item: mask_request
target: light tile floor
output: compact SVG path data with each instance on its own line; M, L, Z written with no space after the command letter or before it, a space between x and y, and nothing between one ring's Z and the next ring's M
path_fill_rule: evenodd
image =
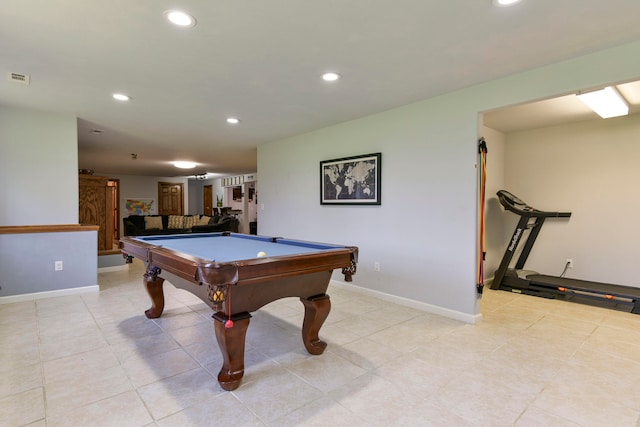
M166 309L162 318L148 321L143 313L150 303L141 281L142 265L136 262L126 271L99 274L100 293L0 305L0 426L324 426L640 426L640 316L622 312L486 289L481 301L483 320L475 326L393 304L342 288L331 287L332 311L320 335L330 344L322 356L307 355L299 336L304 306L295 298L274 302L254 314L248 331L245 375L242 385L232 393L221 390L215 377L222 363L213 330L210 308L187 292L165 283Z

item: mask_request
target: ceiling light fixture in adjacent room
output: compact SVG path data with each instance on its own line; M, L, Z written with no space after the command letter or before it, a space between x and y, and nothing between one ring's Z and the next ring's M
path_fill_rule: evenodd
M492 0L492 4L495 6L500 7L504 7L513 5L523 0Z
M339 74L335 72L327 72L322 75L322 79L325 81L329 82L333 82L338 80L341 78L340 74Z
M129 101L131 98L127 95L119 93L116 93L112 95L113 98L119 101Z
M238 118L234 117L228 117L226 120L227 123L230 124L237 124L241 121Z
M168 10L164 12L164 16L173 24L183 28L190 28L196 26L196 19L188 13L182 11L174 10Z
M603 89L595 91L577 94L577 97L590 108L603 118L608 118L622 116L628 114L629 110L628 104L626 102L616 89L612 87L607 87Z
M173 164L175 167L183 169L191 169L196 167L198 163L186 161L174 161Z

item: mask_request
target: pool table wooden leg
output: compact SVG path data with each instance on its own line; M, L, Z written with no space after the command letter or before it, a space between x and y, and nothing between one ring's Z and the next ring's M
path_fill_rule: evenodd
M225 390L230 391L236 389L240 385L244 372L245 339L251 316L248 314L239 316L233 315L233 326L230 328L225 327L226 315L217 313L214 316L215 332L216 338L223 356L223 365L218 375L218 380L221 387Z
M158 276L159 270L152 266L144 275L143 280L152 303L152 307L145 311L146 317L151 319L158 318L162 315L164 308L164 302L163 285L164 279Z
M305 308L305 312L302 330L302 337L305 347L310 354L317 355L324 353L327 343L319 339L319 331L329 314L331 305L330 300L328 295L321 295L307 299L300 298Z

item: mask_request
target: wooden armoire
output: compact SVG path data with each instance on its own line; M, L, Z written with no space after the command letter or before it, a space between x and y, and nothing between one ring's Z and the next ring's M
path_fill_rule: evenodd
M114 215L113 198L114 187L109 186L109 178L102 176L95 176L87 174L79 174L79 222L83 225L98 225L98 251L108 251L113 250L114 238Z

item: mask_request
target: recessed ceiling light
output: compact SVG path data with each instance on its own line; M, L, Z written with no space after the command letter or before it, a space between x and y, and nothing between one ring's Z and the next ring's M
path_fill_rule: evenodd
M510 6L520 2L521 0L492 0L492 4L495 6L502 7Z
M191 169L196 167L198 165L194 162L184 161L177 161L173 162L173 164L175 167L183 169Z
M131 99L128 95L117 93L116 93L112 95L114 99L121 101L127 101Z
M164 16L172 23L176 25L184 28L188 28L196 26L196 21L194 17L187 13L181 11L175 10L168 10L164 12Z
M226 119L226 122L230 124L237 124L241 121L237 118L233 117L230 117Z
M324 74L323 73L322 78L323 80L329 82L333 82L338 80L341 78L340 74L339 74L335 72L328 72Z

